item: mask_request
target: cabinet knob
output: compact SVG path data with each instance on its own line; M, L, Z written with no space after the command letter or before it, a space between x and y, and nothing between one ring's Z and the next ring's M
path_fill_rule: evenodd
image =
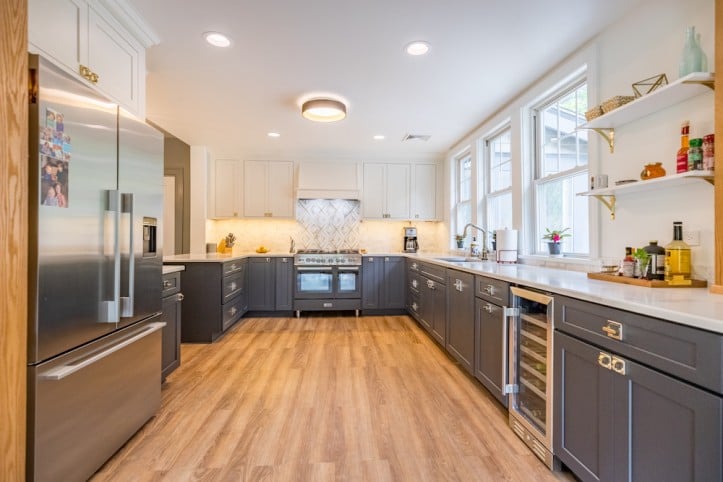
M368 257L368 262L370 263L374 263L374 259L375 258L371 257L369 259Z
M230 308L229 312L231 316L236 315L234 314L238 311L236 307L231 307L231 310Z
M621 375L626 375L626 361L617 357L613 356L612 359L611 366L611 370Z
M185 296L183 294L179 293L176 298L179 302L184 300Z
M272 262L271 261L271 259L267 257L266 259L265 257L265 262L268 263Z
M418 284L418 281L415 279L411 281L413 282L411 283L413 288L417 288Z
M172 286L172 283L168 280L164 280L163 282L163 286L164 288L168 288Z
M482 308L488 313L492 313L493 309L492 305L488 303Z
M494 286L492 285L487 285L484 290L490 296L494 294Z
M288 258L282 258L282 263L288 263Z
M427 284L428 288L434 290L435 288L435 283L433 281L429 280L427 280Z
M612 359L611 355L604 352L599 352L598 359L598 364L602 367L608 369L612 368L611 367Z

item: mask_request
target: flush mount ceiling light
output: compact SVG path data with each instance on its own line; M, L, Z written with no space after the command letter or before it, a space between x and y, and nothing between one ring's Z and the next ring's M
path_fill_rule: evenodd
M414 41L410 43L405 47L405 51L410 55L414 56L418 56L426 54L430 49L430 45L428 42L419 40L421 41Z
M318 122L332 122L341 120L346 117L346 105L342 102L337 100L326 98L317 98L306 101L302 105L302 116L307 119Z
M222 34L217 32L205 32L203 35L204 39L210 44L216 47L226 47L230 46L231 42L229 38Z

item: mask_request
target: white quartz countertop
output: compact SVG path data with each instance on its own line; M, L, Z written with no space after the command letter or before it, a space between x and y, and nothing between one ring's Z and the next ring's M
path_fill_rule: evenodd
M168 263L206 262L224 262L236 260L253 257L293 257L293 254L287 253L281 253L271 252L262 254L253 252L247 252L249 253L226 254L212 253L167 255L163 257L163 262Z
M420 260L498 279L546 291L658 318L723 334L723 295L711 294L707 288L649 288L604 281L588 279L586 273L520 264L499 264L491 261L469 262L451 262L436 260L434 255L409 255Z
M185 270L185 266L181 265L163 265L162 273L163 275L170 274L176 272L184 271Z
M712 294L706 288L647 288L597 280L588 279L586 273L522 264L499 264L491 261L469 262L443 261L435 258L446 257L454 257L453 255L420 253L419 254L398 253L365 253L365 256L403 256L505 281L658 318L723 334L723 295ZM252 252L231 255L215 254L183 254L163 257L165 263L210 262L223 262L252 257L292 257L290 253L271 253L259 254Z

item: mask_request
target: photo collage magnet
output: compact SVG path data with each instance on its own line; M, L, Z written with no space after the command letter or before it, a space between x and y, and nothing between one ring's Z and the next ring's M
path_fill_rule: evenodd
M40 127L40 170L41 182L40 197L41 205L54 207L67 208L69 204L69 165L72 151L71 138L64 130L64 117L62 113L47 107L45 125Z

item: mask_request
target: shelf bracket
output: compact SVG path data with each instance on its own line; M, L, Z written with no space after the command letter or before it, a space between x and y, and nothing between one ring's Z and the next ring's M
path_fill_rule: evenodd
M590 129L596 132L605 139L609 147L610 154L614 153L614 135L615 133L614 128L592 128Z
M616 195L592 195L607 207L610 213L611 220L615 220Z
M697 84L705 86L712 90L715 90L714 81L715 80L690 80L682 82L685 84Z

